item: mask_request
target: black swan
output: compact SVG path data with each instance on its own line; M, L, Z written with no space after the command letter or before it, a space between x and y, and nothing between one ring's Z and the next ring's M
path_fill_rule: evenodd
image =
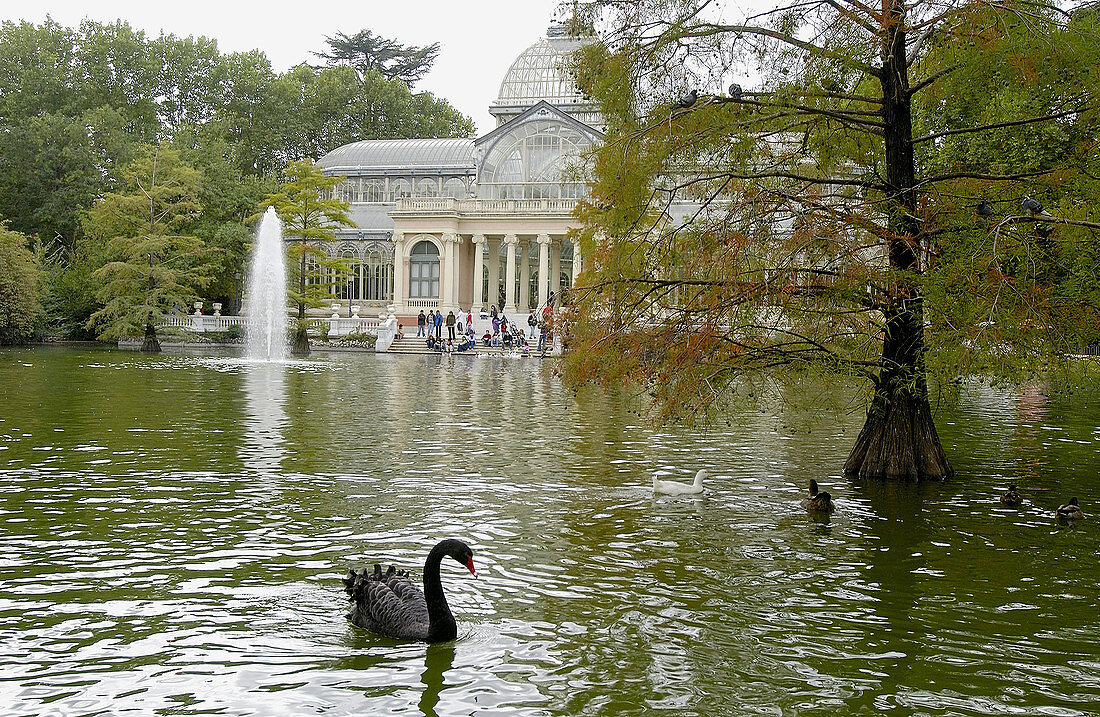
M396 639L421 641L430 643L454 640L457 634L457 626L444 595L440 578L440 565L443 558L449 556L465 566L476 577L471 550L466 543L455 539L447 539L438 543L430 552L425 562L423 578L423 593L410 579L407 571L398 571L391 565L384 573L380 565L375 564L373 573L368 573L366 569L351 571L343 581L350 600L354 604L347 617L352 623L377 634Z

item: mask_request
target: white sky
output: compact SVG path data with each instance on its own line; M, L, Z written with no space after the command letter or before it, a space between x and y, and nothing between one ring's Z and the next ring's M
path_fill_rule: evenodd
M559 0L483 0L460 2L453 0L362 0L355 2L292 2L276 0L262 3L245 0L185 0L179 3L154 0L42 0L34 4L5 2L0 5L0 20L42 22L48 14L61 25L76 27L84 17L105 23L120 19L154 37L162 31L182 37L202 35L216 40L221 53L261 49L279 73L301 62L320 62L311 52L328 49L324 38L340 32L350 35L364 28L407 45L441 44L441 51L432 71L413 90L425 90L444 98L475 120L480 135L496 125L486 109L496 97L505 72L518 54L545 34Z

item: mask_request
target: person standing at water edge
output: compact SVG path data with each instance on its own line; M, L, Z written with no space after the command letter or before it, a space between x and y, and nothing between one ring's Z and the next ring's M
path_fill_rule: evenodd
M435 313L434 321L435 327L435 333L437 338L441 338L442 327L443 323L443 319L441 311Z
M416 337L422 337L425 333L426 318L424 313L422 309L421 309L417 318L418 332Z
M448 338L449 342L453 342L456 337L455 334L455 330L456 318L453 311L449 311L448 315L446 318L446 324L448 332Z

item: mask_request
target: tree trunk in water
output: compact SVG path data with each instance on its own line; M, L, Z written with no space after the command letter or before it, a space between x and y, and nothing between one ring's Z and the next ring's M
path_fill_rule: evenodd
M161 352L162 349L156 334L155 327L152 323L146 323L144 338L140 350L143 352L156 353Z
M296 330L291 350L291 355L302 356L308 356L310 353L310 347L308 335L306 328L302 327Z
M918 212L916 172L912 144L912 120L906 56L904 0L883 0L884 28L881 71L887 200L891 208L886 243L892 277L882 309L885 321L882 365L866 422L844 467L845 474L866 478L909 479L944 478L954 474L936 432L927 395L924 362L924 324L921 288L910 276L920 274L919 250L926 237Z
M844 466L844 473L862 478L901 480L939 479L952 476L953 470L944 452L935 427L923 380L916 383L899 375L882 377L877 385L865 423Z
M308 356L310 353L310 348L307 323L304 316L304 308L300 306L298 320L291 348L291 354L297 356Z

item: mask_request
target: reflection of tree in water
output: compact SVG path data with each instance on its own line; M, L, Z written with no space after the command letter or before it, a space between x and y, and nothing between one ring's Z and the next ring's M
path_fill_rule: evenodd
M922 591L921 569L927 565L923 550L931 536L932 525L924 508L925 502L937 484L915 482L875 481L854 482L855 494L865 497L877 518L867 521L866 543L874 548L866 552L868 565L864 573L865 584L879 589L875 595L874 612L881 620L877 627L869 626L862 650L863 654L876 657L865 665L866 673L879 679L876 687L858 692L846 702L846 712L864 714L898 707L895 700L900 689L920 681L912 676L915 669L921 665L926 636L914 622L912 614Z
M1036 489L1042 485L1042 475L1047 462L1041 449L1043 426L1049 407L1049 400L1042 385L1036 382L1030 382L1021 386L1015 402L1016 415L1018 420L1012 440L1012 450L1019 473L1015 480L1025 491Z
M452 668L455 657L455 649L453 643L441 643L427 646L425 657L424 670L421 675L421 681L425 687L419 703L419 708L425 717L436 717L435 708L445 687L445 675Z

